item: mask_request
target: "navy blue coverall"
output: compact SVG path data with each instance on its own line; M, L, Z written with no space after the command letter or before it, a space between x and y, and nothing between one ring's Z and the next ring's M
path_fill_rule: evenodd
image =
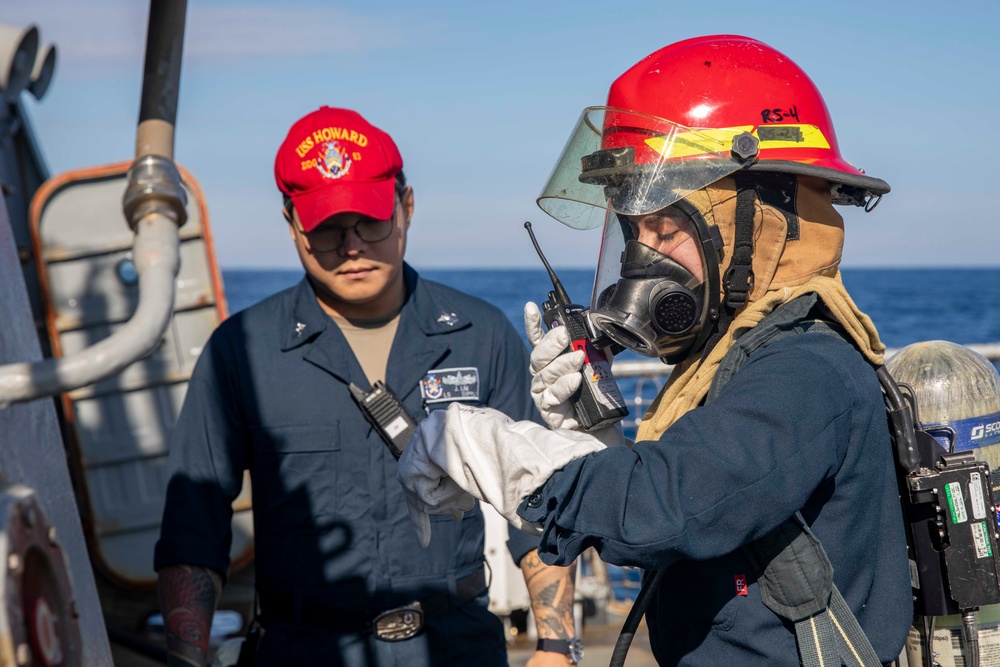
M794 629L761 603L760 590L741 546L762 537L799 510L826 550L834 570L834 581L884 664L898 657L912 617L905 539L883 400L875 373L854 347L840 337L812 334L787 337L755 352L712 402L686 413L656 441L637 442L633 448L613 447L570 463L518 508L521 517L544 525L539 552L544 563L568 564L590 545L609 563L667 570L647 615L652 650L660 665L711 667L722 665L799 666Z
M426 630L409 640L389 644L311 612L332 609L334 619L369 620L379 612L415 601L455 594L457 584L484 570L484 521L478 505L460 521L435 516L430 547L421 549L396 476L396 460L349 395L350 381L367 390L369 383L341 331L320 307L309 281L304 281L233 316L214 332L195 368L169 453L170 477L160 541L156 545L155 568L187 563L226 573L229 563L231 504L240 491L244 468L251 470L254 517L256 583L267 628L258 653L258 665L317 664L352 667L384 666L507 665L501 621L488 611L486 589L473 600L427 620ZM496 408L516 419L538 419L530 397L527 349L503 313L483 301L422 278L404 264L407 295L388 361L385 381L418 420L429 410L446 408L452 399ZM511 529L508 545L515 562L537 545L537 538ZM269 600L282 600L280 614L269 608Z

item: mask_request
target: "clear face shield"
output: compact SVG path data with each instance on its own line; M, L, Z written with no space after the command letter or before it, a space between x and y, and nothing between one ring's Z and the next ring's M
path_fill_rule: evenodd
M590 313L593 324L615 342L644 356L661 357L674 364L702 346L710 332L709 322L718 317L719 280L718 257L723 243L716 227L709 227L701 214L683 198L744 167L743 162L732 155L733 141L743 129L693 130L662 119L619 109L595 108L586 109L538 202L542 209L568 226L580 229L604 227Z
M701 345L709 330L706 324L718 315L718 283L717 244L721 247L721 238L711 233L701 215L683 199L666 208L647 214L631 216L611 213L605 226L589 316L595 326L617 343L644 356L665 358L675 364Z

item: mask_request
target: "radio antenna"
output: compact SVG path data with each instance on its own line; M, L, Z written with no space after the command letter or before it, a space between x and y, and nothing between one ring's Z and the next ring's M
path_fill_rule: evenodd
M547 271L554 288L556 296L563 304L567 305L571 303L569 297L558 278L545 257L533 233L530 221L525 221L524 226L528 232L535 249Z

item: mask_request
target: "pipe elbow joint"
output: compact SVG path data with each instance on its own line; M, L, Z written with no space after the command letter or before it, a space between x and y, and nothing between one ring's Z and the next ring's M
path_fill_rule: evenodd
M150 214L155 213L168 217L180 228L187 221L187 194L182 184L179 172L174 162L168 158L155 155L146 155L135 160L129 169L127 175L127 184L123 200L123 208L126 220L134 232L143 218Z

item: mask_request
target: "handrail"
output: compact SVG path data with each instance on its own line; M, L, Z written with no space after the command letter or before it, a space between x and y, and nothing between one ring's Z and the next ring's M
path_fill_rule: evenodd
M171 319L174 303L176 277L180 266L178 229L186 220L186 195L177 169L172 160L187 0L151 0L148 26L142 95L136 137L136 159L128 173L128 183L123 203L126 220L136 234L132 254L138 276L139 300L132 318L111 336L73 355L31 363L15 363L0 367L0 409L14 402L28 401L86 386L120 372L153 350L159 343Z
M612 371L617 379L635 379L636 383L631 398L627 400L631 413L623 423L628 437L632 437L642 421L646 411L655 398L642 390L647 381L652 383L657 395L674 367L663 363L656 359L643 359L641 360L617 360L613 362ZM1000 362L1000 343L987 343L983 344L969 344L965 346L995 363ZM885 359L892 357L900 349L886 349Z

